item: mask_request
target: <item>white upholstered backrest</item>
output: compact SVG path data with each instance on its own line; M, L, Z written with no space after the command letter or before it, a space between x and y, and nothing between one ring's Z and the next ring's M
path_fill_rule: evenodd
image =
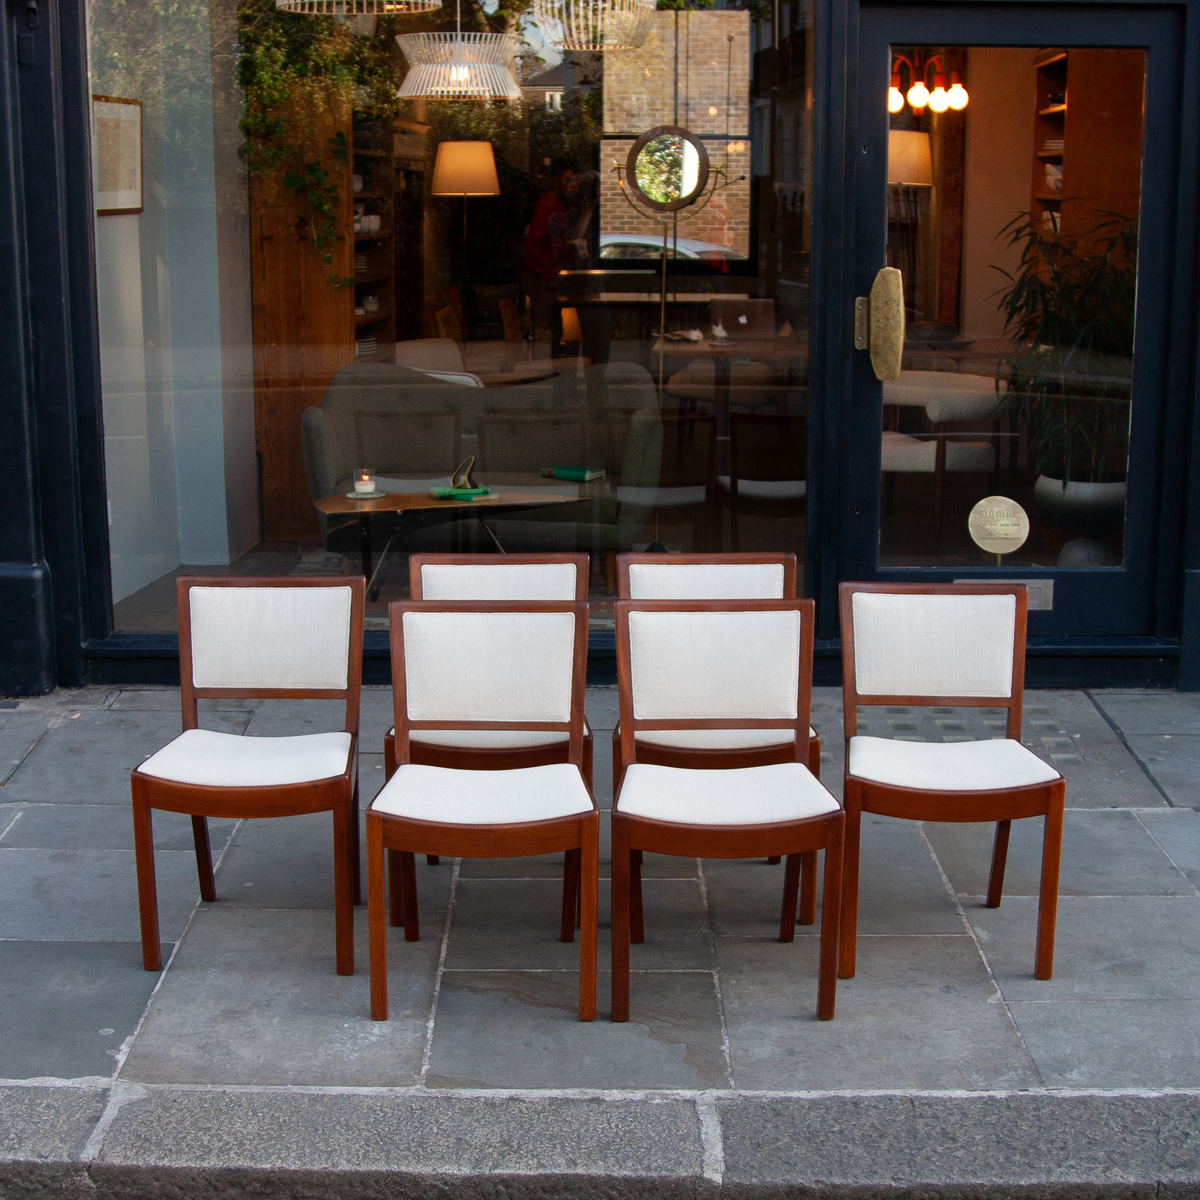
M1011 696L1016 606L1015 595L965 595L855 592L852 597L855 685L859 695L957 696L962 697L1007 697Z
M784 568L782 563L675 564L655 563L630 563L628 568L630 599L782 599L784 595Z
M192 587L188 590L191 628L192 681L196 688L277 689L346 689L348 682L352 592L350 587Z
M402 614L407 715L409 720L522 721L569 722L571 713L571 693L576 616L572 612L532 613L408 612Z
M674 720L735 718L788 719L797 717L801 639L801 613L797 610L768 612L634 612L629 613L630 669L634 718L641 720Z
M577 570L575 563L470 564L422 563L421 568L421 594L423 600L572 601L576 598Z

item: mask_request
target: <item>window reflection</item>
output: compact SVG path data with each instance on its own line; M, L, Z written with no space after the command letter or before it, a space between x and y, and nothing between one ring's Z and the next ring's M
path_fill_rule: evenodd
M407 554L421 549L590 551L595 620L606 623L611 554L656 544L671 550L805 550L807 481L808 167L808 9L792 2L768 11L660 11L640 50L557 57L525 16L518 24L520 101L395 97L409 67L395 36L453 30L453 13L342 19L285 14L267 0L191 0L165 9L153 0L92 0L90 59L96 95L142 101L145 210L96 218L112 578L118 629L174 630L174 577L182 571L251 574L357 572L368 559L373 582L369 623L381 628L386 601L407 594ZM701 139L716 178L697 203L663 215L636 210L621 193L619 171L634 141L658 125L680 125ZM686 193L697 169L689 143L665 139L644 186ZM467 456L494 497L462 512L430 503ZM484 146L464 156L495 183L433 183L440 146ZM390 499L363 517L347 495L363 462Z

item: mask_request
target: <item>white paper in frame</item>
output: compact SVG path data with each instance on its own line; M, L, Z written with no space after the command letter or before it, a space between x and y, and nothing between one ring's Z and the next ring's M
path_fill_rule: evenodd
M93 95L93 174L97 215L115 215L143 212L142 136L142 104L140 100Z

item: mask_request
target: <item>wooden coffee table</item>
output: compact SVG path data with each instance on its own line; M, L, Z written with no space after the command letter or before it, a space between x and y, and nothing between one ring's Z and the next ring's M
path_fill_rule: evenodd
M380 513L412 514L417 524L432 514L447 514L447 519L461 519L465 509L471 511L500 553L505 551L484 518L488 512L539 507L568 503L579 503L579 497L545 492L499 492L496 499L470 501L465 500L440 499L425 491L388 493L379 498L360 498L339 494L316 500L318 510L327 515L358 515L362 573L368 581L368 598L374 599L379 590L372 587L375 581L372 569L372 549L370 531L370 515Z

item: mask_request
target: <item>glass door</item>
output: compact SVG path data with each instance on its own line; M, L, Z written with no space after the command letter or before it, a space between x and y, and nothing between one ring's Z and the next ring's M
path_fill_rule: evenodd
M868 352L855 354L850 483L853 519L844 544L842 578L1015 578L1040 581L1031 591L1031 634L1108 636L1152 633L1158 511L1164 485L1159 447L1167 407L1178 67L1174 19L1166 11L980 5L863 7L859 74L856 293L867 296L881 267L898 269L906 332L892 369L875 370Z

